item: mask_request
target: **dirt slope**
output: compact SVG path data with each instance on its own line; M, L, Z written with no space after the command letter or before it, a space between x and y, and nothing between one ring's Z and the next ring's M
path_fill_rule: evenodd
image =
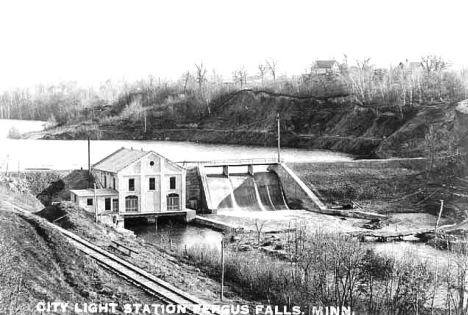
M44 301L62 301L71 303L96 302L103 303L116 302L121 304L144 301L150 303L151 299L147 294L98 266L95 261L89 258L76 249L60 234L50 229L41 218L31 218L11 212L2 204L0 211L0 314L34 314L37 303ZM65 314L74 314L73 309L69 309ZM121 310L117 314L124 314Z
M280 113L281 125L282 145L288 147L326 149L370 157L382 157L399 156L403 157L422 156L425 147L421 144L432 123L438 128L453 128L454 106L443 103L429 105L383 106L358 106L351 97L343 96L328 98L300 97L289 95L281 95L264 91L244 90L224 95L210 102L210 114L197 120L180 124L161 124L168 117L147 117L147 132L144 132L144 122L123 120L113 125L101 125L97 129L94 124L84 123L46 133L44 139L85 139L88 134L99 139L145 139L187 141L216 143L276 146L276 113Z

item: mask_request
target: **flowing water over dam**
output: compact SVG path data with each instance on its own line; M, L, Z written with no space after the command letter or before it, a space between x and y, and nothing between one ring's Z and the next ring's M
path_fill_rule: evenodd
M276 174L272 172L260 172L253 175L243 174L231 174L228 176L212 174L207 176L207 183L212 204L217 210L230 210L271 211L288 209L281 184L280 180Z

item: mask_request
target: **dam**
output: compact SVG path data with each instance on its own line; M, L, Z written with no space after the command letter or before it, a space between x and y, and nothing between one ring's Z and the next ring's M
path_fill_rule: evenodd
M266 211L289 210L287 197L279 173L276 168L281 164L274 159L251 159L247 160L228 160L199 163L189 171L187 173L187 201L198 199L199 208L196 210L201 210L205 213L216 213L219 211ZM195 190L189 186L194 183L199 184L199 189L195 189L196 193L190 193Z
M276 159L249 159L247 160L227 160L203 162L199 162L194 165L188 166L189 162L179 163L187 167L187 187L186 192L187 207L195 210L199 213L212 214L229 211L259 212L264 211L274 211L296 209L302 209L323 214L369 219L383 219L384 215L370 213L356 209L341 210L328 208L320 199L318 195L313 191L282 161L278 163Z
M238 210L261 211L288 210L288 208L280 181L277 175L273 172L264 172L256 173L253 175L236 173L228 176L222 175L207 175L207 188L209 191L208 197L211 198L210 202L214 209L221 210Z

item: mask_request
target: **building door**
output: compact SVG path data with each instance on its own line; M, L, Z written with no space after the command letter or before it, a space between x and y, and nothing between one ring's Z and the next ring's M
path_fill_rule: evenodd
M179 199L180 199L178 194L173 193L168 195L167 196L167 210L170 211L175 211L180 210Z

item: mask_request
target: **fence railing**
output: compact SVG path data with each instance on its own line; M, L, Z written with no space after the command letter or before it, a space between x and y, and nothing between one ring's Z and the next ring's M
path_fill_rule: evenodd
M278 158L253 158L249 159L229 159L219 160L197 161L179 161L175 163L186 165L187 164L201 164L205 166L209 166L236 165L243 165L266 164L264 165L271 164L278 164ZM280 162L285 162L282 158Z

